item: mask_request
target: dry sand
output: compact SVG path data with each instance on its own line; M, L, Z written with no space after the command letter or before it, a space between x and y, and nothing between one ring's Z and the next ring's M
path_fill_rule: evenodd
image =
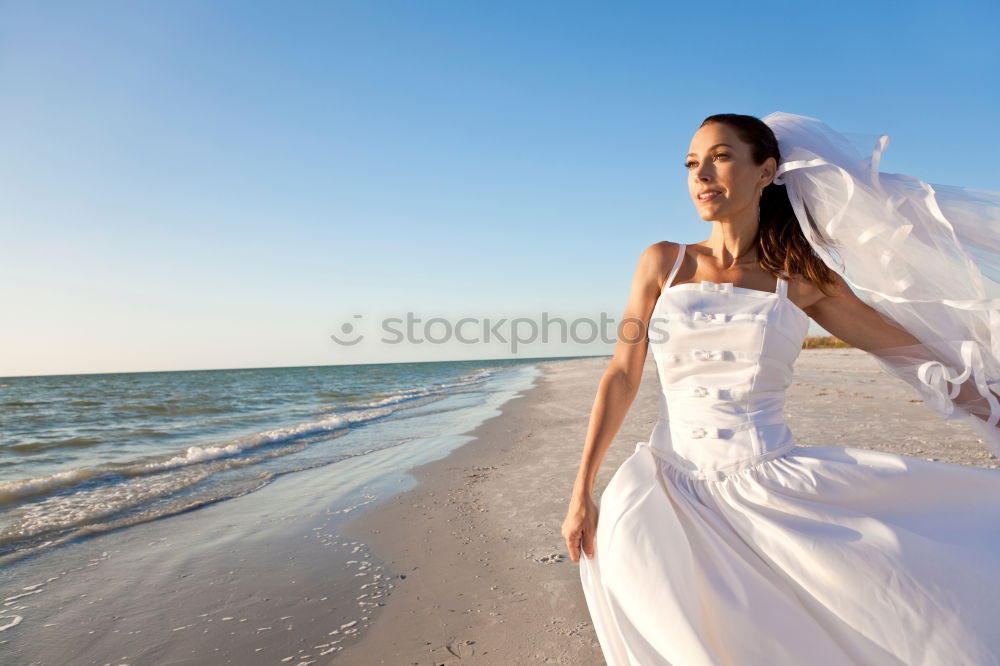
M478 437L446 458L414 469L419 485L370 509L342 527L348 534L368 543L385 565L395 585L364 635L330 662L340 665L521 664L604 664L580 587L578 563L570 560L560 533L598 382L610 358L544 362L537 387L506 404L501 415L482 424L473 434ZM915 390L882 372L871 357L857 349L804 350L796 365L796 381L790 389L785 413L800 445L849 445L956 463L995 467L999 464L968 426L946 421L920 403ZM658 415L658 379L650 357L638 395L596 478L597 497L620 464L634 451L635 442L647 440Z

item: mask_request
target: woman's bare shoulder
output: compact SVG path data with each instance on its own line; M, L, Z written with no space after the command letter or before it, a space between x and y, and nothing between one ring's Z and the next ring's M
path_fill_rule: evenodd
M671 266L681 250L683 244L667 240L663 240L652 244L647 249L655 258L667 264L668 269Z
M681 243L664 240L652 244L646 248L644 255L650 263L650 267L657 276L657 283L661 289L666 281L681 248Z

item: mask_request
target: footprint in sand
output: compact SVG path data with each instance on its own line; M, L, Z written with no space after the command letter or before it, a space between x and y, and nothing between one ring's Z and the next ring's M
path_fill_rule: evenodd
M445 646L449 653L458 658L462 659L473 656L475 652L473 645L475 641L468 640L464 641L452 641Z
M555 553L535 560L538 562L548 564L560 563L564 561L565 558L563 554Z

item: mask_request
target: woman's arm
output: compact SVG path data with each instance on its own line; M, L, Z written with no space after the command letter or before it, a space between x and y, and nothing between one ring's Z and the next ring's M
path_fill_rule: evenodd
M595 539L599 510L592 497L596 475L607 451L637 393L643 372L647 350L647 332L650 318L661 288L662 276L666 274L665 267L672 266L679 249L678 245L664 241L648 247L641 256L634 274L629 298L618 333L614 354L601 379L592 410L581 461L561 531L572 561L579 561L581 552L592 558L595 553Z
M601 379L593 405L579 470L573 489L574 496L592 494L598 470L638 391L644 368L648 348L647 332L650 318L668 269L676 258L679 246L673 242L663 241L647 247L641 256L634 274L629 297L618 332L616 345L613 356Z
M928 405L947 416L951 415L952 405L959 407L965 412L987 422L995 412L996 392L992 387L981 388L977 383L977 377L970 375L956 382L957 388L946 387L948 392L954 391L954 395L946 398L942 394L943 388L939 386L929 395L926 391L929 387L919 375L920 367L929 363L944 368L954 366L944 357L943 346L932 342L925 344L857 297L838 274L829 296L822 297L803 310L831 334L856 347L871 353L886 370L906 381L930 398ZM987 397L984 390L993 395ZM953 372L952 377L961 373Z
M818 299L811 305L802 309L829 333L855 347L871 352L879 349L921 344L919 340L903 329L888 322L880 313L857 297L840 275L834 274L835 282L829 289L831 293Z

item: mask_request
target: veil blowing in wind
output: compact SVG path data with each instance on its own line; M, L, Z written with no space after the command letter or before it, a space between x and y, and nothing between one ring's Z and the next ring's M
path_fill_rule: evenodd
M881 315L919 340L920 344L870 350L884 370L906 381L921 393L926 405L948 419L961 419L974 427L995 456L1000 457L1000 224L1000 192L926 183L912 176L879 172L881 157L889 143L889 136L839 133L818 119L777 111L761 119L776 133L782 157L772 187L784 187L804 235L817 255Z

